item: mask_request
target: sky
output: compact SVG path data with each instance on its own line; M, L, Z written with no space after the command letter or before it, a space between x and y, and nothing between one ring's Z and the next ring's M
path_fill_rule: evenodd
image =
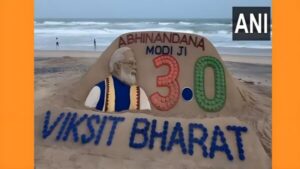
M272 0L35 0L35 18L232 18L232 6L272 6Z

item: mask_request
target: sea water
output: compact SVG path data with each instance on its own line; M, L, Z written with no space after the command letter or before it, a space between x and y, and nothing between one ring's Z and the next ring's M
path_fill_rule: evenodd
M271 41L232 41L232 26L231 19L35 19L34 23L35 49L40 50L68 50L103 51L115 38L124 33L136 31L167 31L193 33L207 37L217 48L221 54L243 54L248 55L252 54L265 56L271 54L272 45ZM56 46L56 41L59 41L59 47ZM94 45L94 38L96 41L96 49Z

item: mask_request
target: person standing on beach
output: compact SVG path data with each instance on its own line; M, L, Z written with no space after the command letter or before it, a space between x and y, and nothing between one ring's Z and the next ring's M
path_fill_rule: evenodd
M95 37L93 43L94 41L94 48L96 51L96 40Z
M56 49L60 48L59 47L59 44L58 37L56 37Z

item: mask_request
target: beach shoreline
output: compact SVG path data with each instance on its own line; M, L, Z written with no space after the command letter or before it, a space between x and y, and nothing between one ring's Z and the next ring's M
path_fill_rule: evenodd
M62 57L67 56L74 57L93 58L97 58L104 52L102 51L95 51L75 50L35 50L35 58L38 57ZM232 62L247 63L253 64L270 65L272 64L272 58L271 56L267 54L263 55L256 55L250 54L246 55L232 54L220 54L223 60L226 61Z
M71 64L74 63L74 59L78 61L75 62L80 65L76 69L83 69L85 72L97 59L103 53L99 51L91 51L59 50L35 50L35 74L56 72L60 72L67 71L77 66ZM231 71L234 77L239 80L248 84L253 84L262 85L266 86L271 87L272 81L271 77L272 73L272 58L269 56L255 56L247 55L249 56L229 55L221 55L221 57L225 63L229 71ZM73 58L73 62L67 62L60 66L59 63L51 65L52 64L39 64L44 62L42 60L54 59L58 59L61 58Z

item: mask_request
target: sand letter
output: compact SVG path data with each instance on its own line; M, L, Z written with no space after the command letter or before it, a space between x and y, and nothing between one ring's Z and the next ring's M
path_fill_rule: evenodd
M129 146L133 148L140 149L146 146L146 145L148 141L148 133L147 135L149 128L150 122L145 118L135 118L133 126L131 132L130 141ZM139 135L143 136L143 141L139 143L136 143L135 141L135 137L137 134L141 134ZM143 125L143 128L138 128L139 124Z
M154 46L151 47L151 49L148 45L146 48L146 55L150 54L153 55L154 53Z
M241 136L242 132L246 133L248 129L246 127L234 126L227 126L227 130L232 131L235 133L236 138L236 142L238 150L239 158L241 160L245 160L245 157L243 147L243 143L242 138Z
M85 144L90 142L95 136L95 129L94 129L92 121L94 120L96 124L99 124L100 120L100 116L98 115L93 115L89 117L88 116L87 122L87 126L89 130L90 134L89 136L85 135L86 134L81 135L81 140L82 144Z
M180 37L178 33L173 33L172 36L172 43L178 43L180 41Z
M125 41L121 36L119 39L119 47L127 45Z
M183 130L181 126L181 123L179 122L177 122L173 129L167 149L169 151L171 151L174 144L179 144L181 148L182 153L185 154L187 153L186 145L185 144ZM178 134L178 139L177 137Z
M104 116L102 119L101 125L99 126L98 130L94 144L97 145L98 145L101 139L102 135L103 132L107 121L107 116Z
M46 139L52 132L56 127L61 120L64 116L66 114L62 113L60 114L49 128L49 124L51 113L50 111L47 111L45 115L44 125L42 133L43 134L43 138Z
M205 144L205 142L208 136L207 129L202 124L192 123L190 124L189 125L189 146L188 144L189 150L189 154L192 155L193 155L194 151L194 143L196 143L201 146L203 157L207 157L208 156L207 147ZM194 135L194 130L197 130L201 130L202 134L203 135L199 138L195 138Z
M211 143L210 152L209 154L210 158L214 158L215 154L215 150L216 151L224 152L226 155L228 160L232 161L233 159L233 157L230 150L225 138L224 135L223 131L221 130L219 126L215 126L215 128L213 132L213 135ZM217 140L219 136L220 140L220 142L222 143L221 147L220 145L217 145Z
M77 127L89 116L86 114L85 114L82 116L76 121L77 115L77 113L73 113L73 115L67 129L63 138L63 141L66 141L67 140L70 133L72 130L73 136L73 140L74 142L78 142L79 139Z
M72 114L71 113L70 111L68 114L67 112L67 115L64 120L58 133L56 137L56 139L58 142L61 138L66 126L70 119Z
M117 117L111 116L110 115L109 120L113 121L112 127L110 132L109 137L107 141L107 145L110 146L112 143L114 134L117 126L119 122L122 122L126 119L123 117Z
M162 132L157 132L156 129L157 124L157 120L152 120L151 130L150 137L149 145L149 149L153 149L154 145L155 138L161 138L161 145L160 147L161 151L164 151L166 146L166 142L167 136L168 126L169 122L168 121L164 121L163 130Z
M197 48L199 47L203 48L202 49L203 52L205 50L204 39L202 37L201 39L198 43Z

